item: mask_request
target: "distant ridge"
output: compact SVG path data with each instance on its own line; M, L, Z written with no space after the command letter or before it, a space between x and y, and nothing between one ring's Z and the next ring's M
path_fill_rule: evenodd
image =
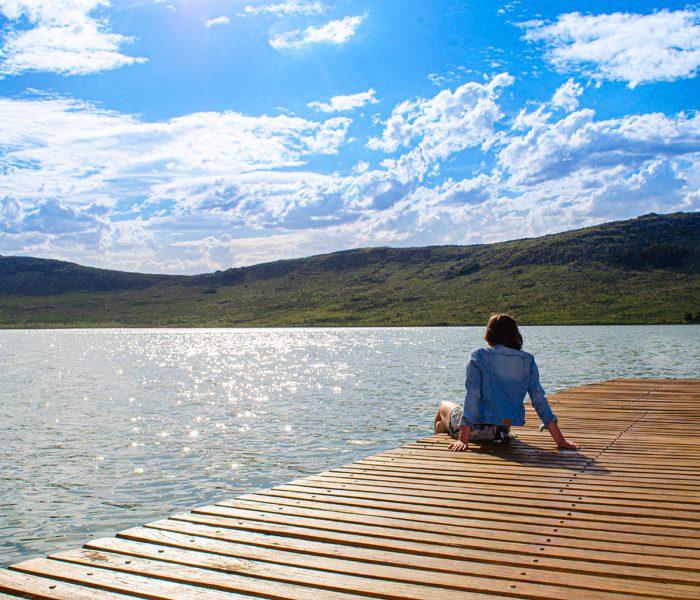
M678 323L700 320L700 213L677 213L666 215L651 215L542 237L491 244L410 248L371 248L350 250L300 259L286 260L192 276L153 275L92 268L55 260L10 256L0 257L0 327L187 326L436 325L480 323L493 311L509 311L525 323Z

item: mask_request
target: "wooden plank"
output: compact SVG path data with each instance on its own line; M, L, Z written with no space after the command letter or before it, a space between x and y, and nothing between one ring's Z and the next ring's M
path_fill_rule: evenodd
M481 548L492 543L495 536L499 541L499 547L506 551L523 552L523 545L540 544L550 536L552 546L558 545L575 555L582 550L599 557L602 552L616 553L604 559L614 564L621 563L640 564L639 555L651 555L658 566L695 569L700 558L700 549L679 547L675 545L660 545L661 540L636 536L609 539L584 538L580 531L568 529L540 529L531 534L507 529L499 531L478 524L452 531L433 527L422 529L418 527L404 529L390 522L378 524L375 519L368 526L362 519L322 518L327 514L317 514L311 511L309 517L285 513L261 512L251 509L227 509L225 516L216 516L212 513L177 515L172 516L168 522L179 521L209 525L216 527L241 529L293 535L310 539L331 539L340 535L353 538L356 545L372 545L380 538L385 545L393 541L410 549L415 544L438 545L429 551L438 556L457 548ZM163 521L146 525L160 527ZM664 557L670 557L668 565L664 561ZM688 567L685 561L677 559L690 559ZM421 552L428 552L428 548L422 548Z
M595 480L599 485L605 479L608 483L623 482L649 484L652 478L655 485L659 484L670 487L684 489L697 489L699 484L696 474L690 480L688 475L643 472L643 470L621 469L613 474L590 467L573 471L551 470L530 470L525 467L513 465L484 465L476 464L470 465L469 472L473 478L478 475L480 470L490 473L498 473L507 474L512 477L525 480L534 475L538 477L545 476L569 482L569 479L584 480ZM363 460L353 464L357 466L401 467L410 469L421 468L446 474L450 472L457 474L464 474L464 466L453 462L447 456L444 461L412 459L387 461L380 458Z
M226 589L232 583L236 586L254 586L263 596L289 600L300 598L323 598L334 597L343 598L343 594L354 594L360 590L359 597L363 599L363 587L367 587L372 596L384 598L407 598L445 600L452 598L483 598L483 595L461 592L452 588L417 585L374 579L369 580L339 573L317 571L309 569L276 566L269 563L246 561L209 553L159 547L112 538L105 538L104 543L110 546L111 551L83 550L70 551L55 555L55 559L90 567L99 565L122 571L136 570L160 581L174 581L190 584L195 590L205 586L214 586ZM124 556L130 557L131 563L125 566ZM512 589L507 583L496 587Z
M473 478L465 477L460 480L437 478L433 475L423 476L405 471L376 471L348 468L329 471L307 478L311 481L322 481L329 480L343 482L381 482L386 486L425 490L436 489L449 491L462 490L469 494L487 494L500 493L513 490L512 478L489 478L487 473L481 476L479 482L474 482ZM611 502L638 498L639 488L625 488L617 486L613 489L600 488L599 486L583 485L578 481L576 487L564 486L558 488L550 482L528 481L518 483L517 492L536 498L545 496L556 490L566 498L593 498ZM658 503L661 507L666 504L682 509L687 504L700 506L700 500L697 494L668 489L665 493L646 492L642 501Z
M639 495L643 489L645 498L664 500L671 502L697 502L700 483L696 486L696 492L693 488L680 490L675 486L666 486L656 483L650 492L649 480L637 483L624 480L614 483L613 487L600 486L597 479L590 481L582 477L577 478L573 484L566 479L562 481L544 477L529 477L518 482L518 489L527 489L550 490L559 486L575 491L580 491L592 497L619 497L623 499L630 495ZM429 481L444 487L458 487L473 485L479 487L503 486L512 490L513 475L491 472L480 473L478 483L474 483L474 478L458 472L447 477L442 474L436 475L434 469L387 467L351 466L333 469L322 474L326 476L335 476L363 479L372 479L389 483L393 480L422 482Z
M589 530L607 538L631 533L658 538L667 538L668 542L686 547L700 547L700 539L695 531L643 525L634 526L621 523L581 520L569 512L561 514L561 518L553 518L499 513L495 511L470 511L462 516L452 516L427 513L403 512L396 505L386 508L379 503L361 505L354 501L343 502L342 499L331 502L326 498L323 504L314 500L300 499L291 495L261 493L246 495L239 500L226 501L219 503L217 507L237 507L243 503L251 502L263 505L274 505L277 511L294 514L294 509L303 508L319 511L331 510L335 512L383 518L387 517L396 519L407 526L418 523L424 527L438 527L449 530L466 527L481 523L500 529L508 529L529 527L558 529L563 525L581 530ZM193 509L194 513L212 512L210 507Z
M0 591L16 594L12 596L0 592L0 599L15 598L19 597L46 600L57 600L70 598L76 600L124 600L132 596L127 596L94 588L80 586L54 579L49 579L34 575L2 569L0 573Z
M412 544L404 540L398 541L380 536L364 536L353 533L338 532L319 536L308 530L278 527L265 529L263 534L234 527L227 528L217 527L213 524L202 525L179 520L169 519L148 525L153 528L189 536L203 537L272 549L284 549L299 553L333 557L340 556L357 560L411 567L419 567L436 571L468 571L476 562L520 566L532 566L531 555L538 552L538 544L519 545L513 544L458 546L449 546L451 539L442 542ZM576 551L550 543L548 549L555 558L541 552L537 568L573 572L695 584L700 583L700 574L697 570L697 560L680 560L674 557L636 555L630 560L627 554L607 555L598 550ZM139 540L157 540L140 527L121 533L120 537ZM458 540L460 536L449 536ZM170 543L162 540L158 543Z
M249 514L258 514L262 520L275 522L276 516L295 520L312 518L321 528L345 530L349 527L357 528L358 524L383 528L385 536L407 536L409 531L419 535L435 532L446 535L456 532L463 532L466 537L476 535L518 540L522 540L523 532L539 535L542 540L553 533L568 538L567 545L575 544L576 538L587 547L596 546L604 541L614 540L639 546L641 554L645 545L661 545L666 553L669 547L690 552L697 551L700 547L700 540L689 538L668 538L664 536L616 532L613 538L609 532L577 528L568 524L551 527L546 524L530 525L519 525L516 529L508 522L493 521L489 522L477 519L467 520L460 520L458 526L448 522L442 522L437 518L430 522L408 520L395 513L379 516L362 514L354 510L338 511L321 508L313 504L309 507L286 504L273 504L241 501L232 506L212 506L195 509L192 514L192 518L213 516L218 517L236 516L239 510L244 510Z
M625 505L621 507L618 499L594 498L565 492L563 488L551 488L547 494L528 493L520 486L514 488L490 486L486 488L478 485L464 486L458 491L451 489L442 489L437 485L425 485L410 483L405 479L398 483L355 480L313 476L304 479L294 481L280 489L292 489L307 488L315 493L322 489L327 493L334 491L348 491L355 492L374 491L388 496L397 494L406 499L434 499L438 505L444 500L449 506L466 498L489 500L496 494L500 501L511 504L554 509L567 509L573 503L582 508L602 514L613 512L617 514L656 514L669 517L677 516L679 507L675 501L641 499L635 495L630 495L626 498ZM700 500L692 498L682 506L685 520L700 520Z
M449 508L439 505L420 502L413 498L408 502L402 502L399 494L388 500L380 494L367 494L348 492L342 494L322 493L310 493L295 489L274 489L258 494L244 495L244 499L272 497L276 502L287 499L298 504L305 502L314 504L323 496L323 503L332 504L337 510L339 506L347 507L351 510L375 509L391 512L401 512L408 518L412 517L419 520L432 519L488 518L493 517L513 523L521 522L535 522L540 519L545 519L553 525L567 517L577 521L581 527L585 522L591 527L611 531L621 530L630 531L664 532L679 537L697 537L699 530L697 521L693 521L690 529L686 523L671 518L625 516L620 514L599 515L574 506L566 510L530 509L526 506L514 506L495 501L491 504L466 501L461 508Z
M616 594L644 594L656 597L679 598L700 598L699 578L687 572L685 585L680 585L673 575L659 571L655 573L661 581L654 581L649 570L647 577L640 577L639 570L618 568L616 575L603 577L573 572L562 573L556 570L547 570L538 565L535 569L529 559L512 566L499 561L482 562L474 560L454 560L407 556L394 552L307 543L290 551L282 548L243 544L238 541L215 539L182 533L144 528L136 528L126 531L123 537L145 543L123 544L121 540L107 539L88 544L88 547L103 550L134 553L154 557L152 544L167 545L166 560L173 560L170 547L176 548L176 560L208 567L221 568L221 560L208 558L210 554L268 562L263 574L255 575L269 577L285 577L289 567L321 570L326 578L332 573L354 575L371 581L354 581L354 589L360 591L376 591L377 579L423 585L443 586L448 573L451 587L467 590L478 589L482 578L515 580L520 587L533 582L595 590L603 590ZM247 561L241 566L235 561L232 567L248 574L251 568ZM547 598L545 590L532 589ZM198 550L194 556L189 550ZM524 576L523 568L528 568Z
M175 598L186 600L240 600L249 596L219 591L202 587L182 584L162 579L156 579L138 574L104 568L109 565L107 561L78 564L40 558L25 561L10 568L31 575L51 578L60 582L70 583L96 594L96 590L118 592L152 600L169 600ZM69 593L61 598L73 598L69 589ZM121 562L126 563L122 556Z

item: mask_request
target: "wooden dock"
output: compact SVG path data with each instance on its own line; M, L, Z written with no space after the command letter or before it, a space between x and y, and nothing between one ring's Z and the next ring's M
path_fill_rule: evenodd
M538 420L528 406L528 426L514 430L518 437L507 445L473 444L467 453L450 453L447 435L434 436L317 475L123 531L115 537L91 541L82 548L22 562L0 572L0 599L15 597L79 599L167 598L198 599L273 598L277 599L404 598L433 600L516 598L561 600L667 598L700 598L700 380L625 380L589 384L550 396L566 436L582 444L581 452L557 452L548 434L538 432ZM433 406L426 406L426 423L431 423Z

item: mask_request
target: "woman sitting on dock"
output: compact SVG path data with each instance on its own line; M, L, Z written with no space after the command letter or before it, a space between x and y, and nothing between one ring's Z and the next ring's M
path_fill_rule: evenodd
M489 441L500 442L510 438L510 427L525 425L525 411L523 401L527 392L536 412L560 449L578 450L578 445L566 440L558 427L557 420L549 405L539 379L539 372L533 355L522 351L523 340L515 320L508 314L495 314L488 322L484 338L490 348L481 348L474 351L467 366L466 395L463 408L453 402L445 401L441 403L435 418L435 433L447 432L455 441L448 447L453 451L467 451L469 441Z

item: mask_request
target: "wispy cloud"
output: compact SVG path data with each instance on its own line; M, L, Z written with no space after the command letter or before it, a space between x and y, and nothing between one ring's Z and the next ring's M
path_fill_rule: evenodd
M109 70L132 64L145 62L146 58L127 56L120 51L122 45L132 42L133 38L110 32L104 19L92 16L97 9L109 5L105 0L0 0L0 11L10 22L2 40L0 51L0 76L15 75L31 71L52 72L67 75L82 75ZM26 29L25 21L32 25Z
M432 73L428 74L428 78L431 82L431 83L437 87L442 88L452 85L470 75L478 75L477 71L463 66L456 66L458 67L440 74L436 73Z
M328 103L316 101L310 102L306 105L310 108L329 113L353 110L369 104L373 104L378 102L375 96L376 92L374 89L369 89L368 91L350 95L340 95L332 97Z
M534 42L543 42L547 49L546 58L561 72L579 72L596 79L628 82L629 87L633 88L640 84L694 77L700 66L700 10L687 10L670 11L665 9L651 14L616 13L599 15L583 15L577 12L561 15L555 22L533 21L521 25L525 30L525 39Z
M204 22L205 27L210 28L217 26L228 25L230 22L230 18L226 16L221 16L213 18L207 19Z
M280 17L287 16L305 16L323 14L328 8L323 2L316 1L290 0L286 2L260 5L260 6L249 5L244 7L243 11L237 16L272 15Z
M252 117L233 112L194 113L162 122L149 122L130 115L100 110L88 104L62 98L47 100L18 100L0 99L0 118L3 123L3 147L0 151L0 180L4 189L19 197L69 197L75 192L83 198L99 198L106 189L116 195L140 189L146 193L157 185L176 179L214 178L262 170L300 166L308 156L336 154L351 120L344 118L334 118L319 122L286 116ZM41 172L41 178L35 178L36 172Z
M319 27L310 26L303 30L295 30L275 35L270 40L270 45L277 50L294 50L321 43L339 45L346 42L355 35L357 27L363 22L363 16L351 16L339 20L335 20Z
M583 93L583 87L572 79L570 79L560 86L553 95L551 103L554 107L562 108L569 112L575 110L579 104L579 98Z

